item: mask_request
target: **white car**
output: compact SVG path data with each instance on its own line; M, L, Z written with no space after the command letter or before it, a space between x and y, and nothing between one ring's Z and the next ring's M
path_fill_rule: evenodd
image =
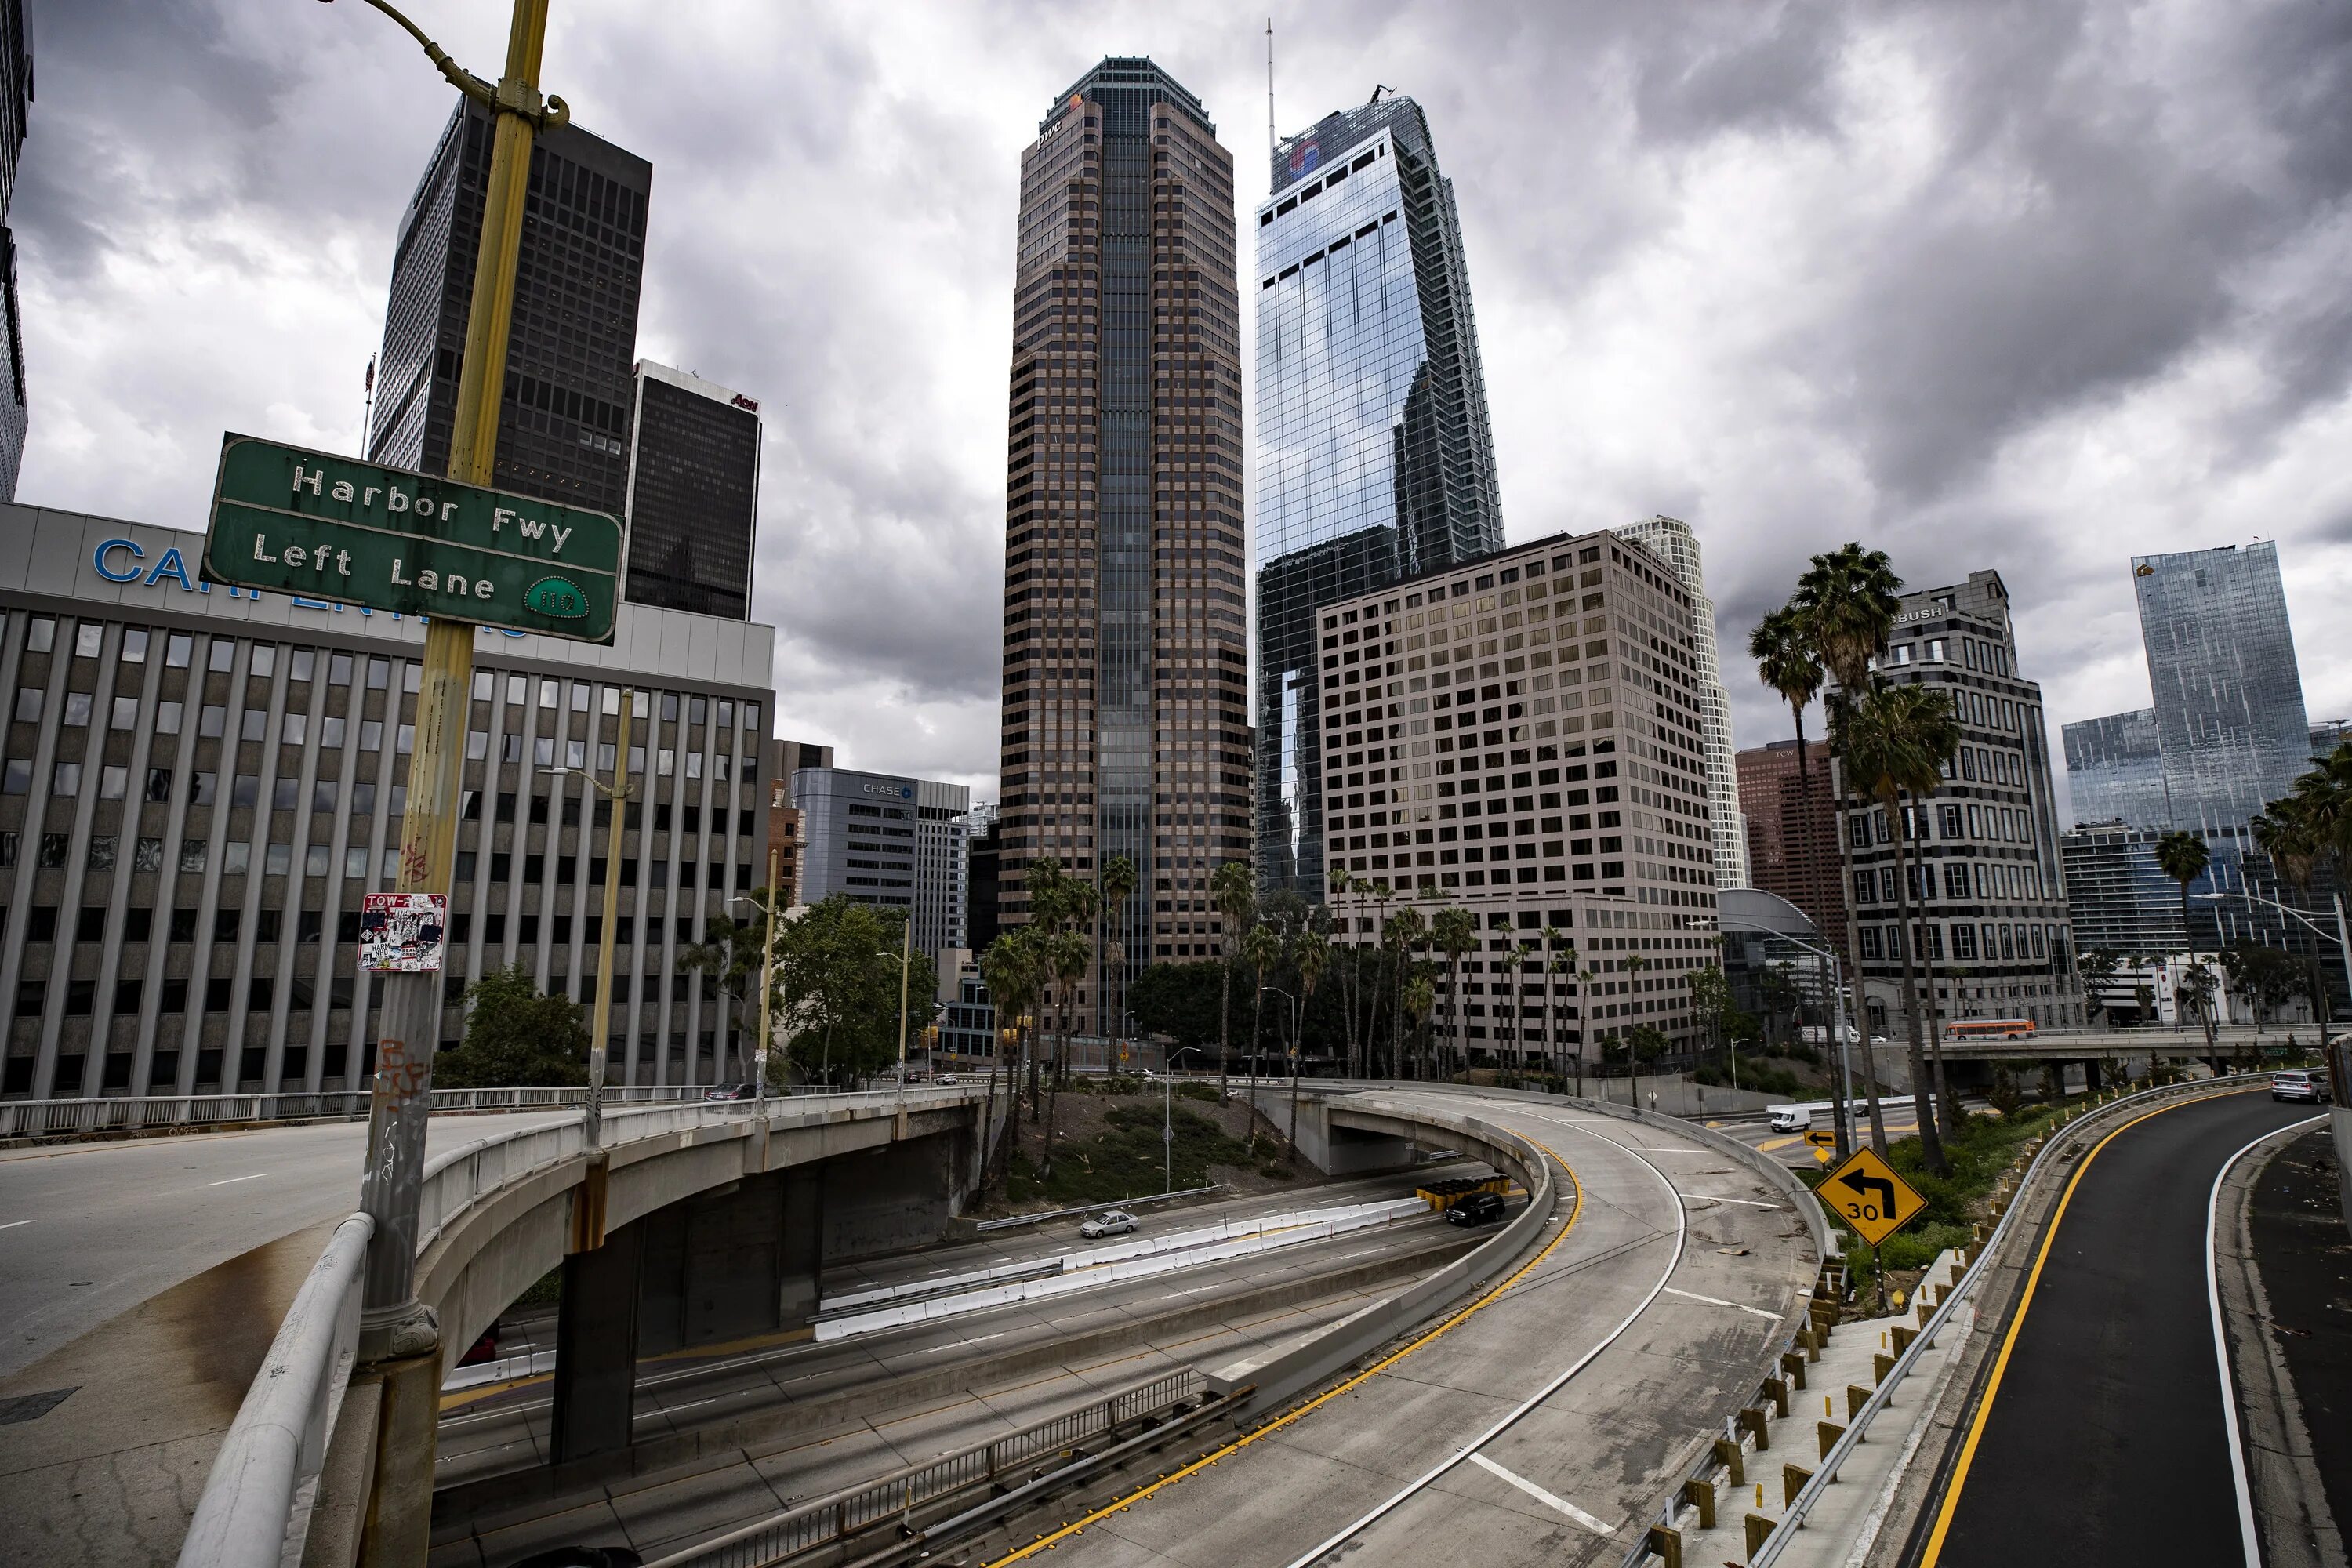
M1080 1227L1082 1237L1087 1239L1095 1239L1136 1231L1139 1222L1133 1215L1121 1211L1110 1211L1085 1221Z

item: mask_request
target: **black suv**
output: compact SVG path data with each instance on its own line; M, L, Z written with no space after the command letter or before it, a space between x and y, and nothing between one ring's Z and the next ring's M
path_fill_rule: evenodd
M1468 1226L1497 1222L1505 1217L1506 1205L1502 1194L1485 1192L1470 1194L1449 1207L1446 1212L1447 1222L1454 1225Z

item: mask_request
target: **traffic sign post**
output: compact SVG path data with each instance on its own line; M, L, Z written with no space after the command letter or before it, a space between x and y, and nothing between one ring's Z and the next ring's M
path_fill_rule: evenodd
M1882 1313L1886 1303L1883 1269L1878 1267L1879 1247L1885 1239L1924 1211L1927 1200L1906 1182L1876 1151L1864 1146L1825 1175L1818 1191L1827 1194L1831 1207L1872 1249Z

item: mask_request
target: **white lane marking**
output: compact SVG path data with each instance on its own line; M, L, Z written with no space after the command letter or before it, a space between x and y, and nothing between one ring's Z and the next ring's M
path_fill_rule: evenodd
M1286 1568L1308 1568L1374 1523L1520 1420L1573 1378L1627 1331L1655 1300L1681 1260L1688 1232L1686 1213L1679 1191L1659 1168L1637 1153L1635 1158L1664 1186L1673 1204L1675 1223L1674 1253L1654 1286L1631 1312L1572 1363L1528 1398L1434 1467L1291 1563ZM1564 1125L1575 1125L1557 1118L1525 1112L1531 1119ZM1628 1152L1630 1147L1593 1132L1590 1135Z
M1783 1209L1784 1205L1706 1194L1686 1193L1683 1196L1688 1201L1702 1201L1731 1204L1772 1210Z
M13 1222L7 1222L0 1225L0 1230L16 1227L22 1226L36 1223L34 1219L27 1219Z
M1667 1286L1664 1292L1698 1302L1741 1310L1778 1322L1780 1314Z
M232 1184L260 1178L270 1173L264 1172L207 1184L209 1186L215 1187L222 1185Z
M1472 1453L1470 1460L1504 1481L1593 1532L1605 1536L1613 1534L1613 1527L1481 1454Z
M1713 1150L1631 1145L1620 1146L1643 1152L1684 1155L1708 1155L1717 1152Z
M2305 1130L2327 1120L2324 1113L2269 1132L2249 1142L2223 1163L2214 1180L2208 1200L2205 1238L2205 1268L2215 1351L2245 1568L2263 1568L2260 1549L2239 1422L2233 1378L2218 1285L2217 1237L2218 1203L2222 1184L2237 1162L2261 1144L2272 1139Z

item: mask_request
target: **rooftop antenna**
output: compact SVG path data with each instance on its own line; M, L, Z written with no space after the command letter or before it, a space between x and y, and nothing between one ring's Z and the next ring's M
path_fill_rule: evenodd
M1278 149L1278 139L1276 129L1274 74L1274 33L1270 15L1265 25L1269 151L1270 156Z
M1391 94L1396 90L1383 84L1377 84L1369 101L1369 105L1377 105L1384 92Z

